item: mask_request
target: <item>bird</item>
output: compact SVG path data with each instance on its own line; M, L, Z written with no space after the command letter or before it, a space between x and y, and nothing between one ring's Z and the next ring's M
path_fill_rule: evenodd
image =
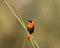
M27 34L26 38L28 41L31 37L32 33L34 33L34 29L35 25L34 26L34 21L30 20L28 20L27 29L29 33L30 34Z

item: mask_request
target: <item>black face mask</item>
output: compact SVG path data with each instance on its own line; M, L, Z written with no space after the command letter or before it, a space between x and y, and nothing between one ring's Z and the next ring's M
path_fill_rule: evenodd
M29 20L30 24L32 21L33 20Z

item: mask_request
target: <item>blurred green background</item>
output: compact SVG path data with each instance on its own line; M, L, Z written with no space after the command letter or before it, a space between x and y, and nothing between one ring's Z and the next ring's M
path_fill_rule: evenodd
M35 37L34 38L38 44L40 48L60 48L60 0L7 0L7 1L12 8L18 16L19 17L21 15L26 25L27 25L29 19L33 20L35 23L35 30L33 34L31 34ZM27 48L33 48L31 42L28 40L27 42L26 37L27 33L26 32L19 22L18 21L14 15L10 10L6 4L5 4L4 0L0 0L0 48L24 48L22 47Z

